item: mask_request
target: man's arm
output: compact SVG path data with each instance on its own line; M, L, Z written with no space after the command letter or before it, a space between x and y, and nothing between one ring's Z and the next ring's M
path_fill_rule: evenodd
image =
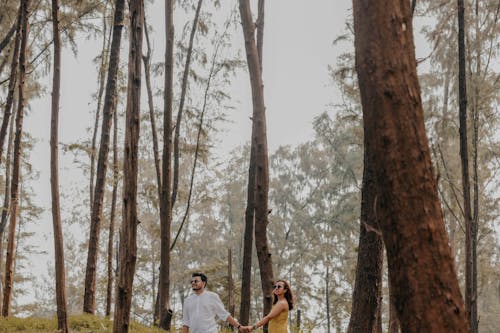
M189 331L189 327L184 325L183 325L182 329L182 333L188 333Z
M234 318L230 315L226 318L226 321L234 327L239 329L239 326L241 326L239 322Z

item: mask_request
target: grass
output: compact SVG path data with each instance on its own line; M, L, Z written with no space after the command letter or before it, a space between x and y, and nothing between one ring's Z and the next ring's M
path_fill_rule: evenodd
M0 317L0 333L7 332L12 333L16 332L31 333L53 333L57 331L57 320L48 318L6 318ZM69 317L69 324L71 332L76 333L108 333L112 332L112 322L107 318L89 315L79 315ZM144 326L137 323L133 322L129 332L134 333L166 333L158 328Z

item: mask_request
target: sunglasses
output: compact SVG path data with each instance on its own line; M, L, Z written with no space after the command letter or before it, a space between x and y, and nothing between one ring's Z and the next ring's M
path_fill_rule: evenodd
M195 284L201 282L201 280L191 280L190 282L191 284Z
M273 289L279 289L283 288L284 290L284 286L280 285L273 285Z

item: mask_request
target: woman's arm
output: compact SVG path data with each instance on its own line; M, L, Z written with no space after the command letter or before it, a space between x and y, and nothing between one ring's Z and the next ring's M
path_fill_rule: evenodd
M272 319L278 316L282 311L286 310L287 306L288 306L286 302L278 302L272 309L269 314L264 317L259 321L253 325L253 330L264 325L270 321Z

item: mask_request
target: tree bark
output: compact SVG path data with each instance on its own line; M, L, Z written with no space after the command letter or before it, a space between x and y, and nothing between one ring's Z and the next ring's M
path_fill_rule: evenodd
M115 224L116 208L118 184L119 180L117 139L118 125L118 119L116 109L113 113L113 161L113 184L112 197L108 238L107 274L108 276L106 298L106 305L105 316L110 317L112 299L113 281L113 256Z
M117 85L122 31L124 22L124 14L125 0L116 0L111 47L108 72L103 110L103 117L97 169L97 175L92 206L89 246L86 269L84 303L83 311L87 313L95 313L95 294L96 274L97 258L98 252L103 200L104 196L109 147L110 137L110 129L117 102Z
M252 140L255 147L255 166L256 170L255 183L255 242L259 263L261 279L261 285L263 293L263 315L268 314L272 306L272 295L273 273L272 262L267 239L268 211L268 189L269 181L268 158L266 123L264 98L262 76L255 37L255 26L252 21L252 17L249 2L248 0L239 0L239 6L244 36L247 59L251 84L253 109L252 126ZM267 332L267 325L264 325L264 331Z
M170 330L172 311L170 308L170 296L169 292L170 282L170 234L172 218L171 190L172 186L171 175L172 135L173 77L173 59L174 37L173 14L173 0L165 0L165 26L166 32L165 67L164 92L164 136L162 160L162 185L160 203L160 224L161 242L160 249L161 253L160 262L159 291L159 311L160 327L166 330Z
M374 209L376 195L374 166L365 149L361 207L360 230L355 284L353 292L352 311L347 333L378 333L378 316L381 305L382 277L383 248L381 235L378 224L376 213Z
M174 161L173 175L172 194L171 205L174 206L177 196L179 176L179 169L180 151L179 147L180 131L182 117L187 90L187 86L190 67L195 34L197 28L200 11L203 0L198 0L198 2L192 27L190 34L189 44L187 52L181 87L180 99L175 128L173 149Z
M58 330L64 333L69 332L67 311L65 279L64 246L60 210L58 166L58 135L60 88L61 64L61 43L59 19L59 4L58 0L52 0L52 17L54 52L53 75L53 81L51 119L51 127L50 146L51 162L50 162L51 176L52 216L53 224L55 256L56 297Z
M4 115L2 120L2 124L0 128L0 164L2 159L4 143L10 118L13 105L15 88L17 80L17 75L19 59L19 50L21 42L22 27L23 11L23 6L21 2L18 13L16 28L16 34L14 42L14 45L10 70L9 83L7 95L5 104Z
M467 320L444 225L425 131L421 98L416 69L410 3L405 1L353 0L356 60L356 66L362 102L366 153L373 166L375 182L375 208L387 252L390 280L396 301L396 308L403 332L469 332Z
M137 226L139 222L137 216L137 187L138 165L138 147L140 124L140 106L142 47L144 11L144 4L142 0L131 0L129 4L130 30L130 36L128 68L128 80L124 155L123 176L123 213L120 244L120 259L118 283L116 293L113 333L125 333L129 331L130 312L132 297L132 290L137 254Z
M18 107L16 115L16 129L14 143L14 150L11 185L11 206L9 232L9 238L7 248L5 271L5 277L3 295L2 315L6 317L10 316L13 279L13 273L15 256L14 249L17 219L19 204L19 194L20 172L22 149L22 141L23 121L25 102L25 93L24 89L27 63L26 59L26 55L28 40L29 24L28 26L29 6L29 0L22 0L20 8L21 12L21 43L19 53L19 67L18 90Z

